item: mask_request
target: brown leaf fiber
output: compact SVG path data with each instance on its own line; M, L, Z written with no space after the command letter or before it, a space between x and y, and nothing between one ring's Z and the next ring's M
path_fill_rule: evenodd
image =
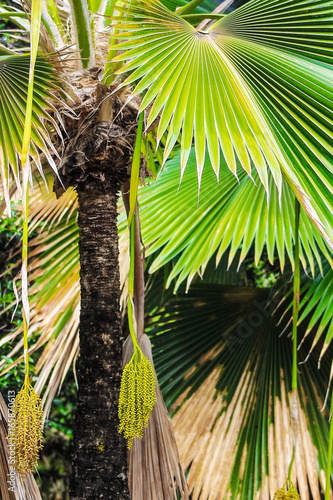
M160 391L156 382L156 403L149 420L148 426L145 430L143 439L136 438L129 453L129 483L132 500L177 500L177 490L183 500L189 500L187 485L182 468L170 418L167 411ZM144 353L153 364L149 338L144 334L139 339L139 344ZM128 338L125 343L123 362L124 366L130 360L133 349L132 342Z

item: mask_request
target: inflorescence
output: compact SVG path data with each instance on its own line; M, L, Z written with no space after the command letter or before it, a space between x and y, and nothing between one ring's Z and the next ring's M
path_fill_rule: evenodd
M292 483L291 483L289 488L287 490L285 486L281 488L276 492L274 496L274 500L301 500L301 498L295 487L294 487Z
M14 427L13 440L15 444L15 468L18 473L24 477L34 469L37 465L39 451L42 447L43 412L41 399L29 382L25 382L22 388L16 396L13 409L14 415Z
M128 364L124 367L121 382L119 401L118 414L120 422L119 432L122 433L127 440L127 445L129 449L132 447L133 439L137 437L142 438L145 426L147 427L150 415L154 407L156 401L155 382L155 375L154 370L149 360L143 353L139 347L135 345L133 355Z

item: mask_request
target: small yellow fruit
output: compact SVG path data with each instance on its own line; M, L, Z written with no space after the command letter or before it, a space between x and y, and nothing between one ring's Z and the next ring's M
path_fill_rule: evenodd
M16 396L13 409L14 415L14 430L12 439L15 445L15 469L23 477L32 471L37 465L39 451L42 447L43 412L41 399L29 382L25 382L22 388Z
M137 437L142 438L145 426L147 427L150 415L154 407L156 401L155 384L155 374L152 366L149 360L143 353L139 347L135 347L133 355L128 364L124 367L121 382L118 411L118 414L120 422L119 433L122 433L127 440L127 445L130 450L133 443L133 439Z
M286 489L286 487L283 487L276 492L274 496L274 500L301 500L301 498L299 494L293 485L291 483L290 488Z

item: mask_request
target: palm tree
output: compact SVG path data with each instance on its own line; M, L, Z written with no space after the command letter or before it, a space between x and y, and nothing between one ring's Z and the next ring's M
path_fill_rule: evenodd
M300 231L301 258L305 268L321 262L321 253L330 261L329 248L332 244L330 132L331 102L330 42L325 32L329 23L330 7L324 1L305 2L254 0L225 16L222 12L207 14L207 2L140 1L134 2L82 2L49 2L43 7L40 46L44 53L52 54L51 63L40 55L36 61L32 134L30 152L40 171L45 159L58 171L64 187L75 186L78 194L81 274L81 294L79 384L73 488L73 498L110 498L128 498L126 475L126 444L117 432L117 405L122 359L122 342L117 236L117 199L120 187L128 180L128 169L136 138L136 115L146 109L146 126L149 131L141 146L151 170L155 170L154 153L156 143L164 145L156 151L166 159L176 149L181 149L176 169L183 171L187 164L194 163L203 189L208 162L218 175L220 167L225 191L209 207L211 218L206 218L198 240L189 236L200 224L200 215L189 216L175 238L171 238L178 223L171 212L153 235L155 224L146 224L146 240L152 252L163 246L151 269L157 268L182 252L170 275L170 280L179 275L178 284L206 265L216 251L218 261L230 244L230 261L242 243L241 258L245 258L254 240L257 261L266 242L271 260L275 244L282 269L286 252L293 262L293 202L296 196L303 209ZM29 56L8 53L6 48L1 61L1 144L4 185L8 200L12 177L19 183L20 162L24 109L28 86ZM72 292L78 271L68 264L67 273L53 276L49 284L59 280L70 300L66 314L67 353L73 354L75 325L67 311L78 311L78 298ZM219 204L228 208L213 239L211 225L219 210ZM58 383L69 361L58 347ZM73 262L78 250L67 246L61 262ZM108 23L102 15L113 15L112 37L108 43ZM27 20L9 10L6 15L21 24ZM52 72L52 64L61 76L62 94ZM54 136L62 126L67 134L62 143ZM158 202L153 221L166 209ZM53 162L60 150L61 160L58 170ZM49 98L54 92L57 98L50 110ZM200 195L205 203L211 186ZM184 202L177 207L184 220ZM241 182L239 190L232 174L237 175ZM132 175L131 193L135 193L135 179ZM286 207L281 220L279 216L280 207ZM197 190L192 178L189 190ZM175 13L168 9L182 5ZM251 174L258 187L245 174ZM187 213L195 212L191 203ZM239 217L240 205L245 212Z

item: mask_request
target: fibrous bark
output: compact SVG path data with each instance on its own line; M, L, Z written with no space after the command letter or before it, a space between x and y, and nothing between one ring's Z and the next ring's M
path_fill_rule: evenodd
M78 395L74 443L75 451L73 467L72 498L94 500L101 499L128 500L126 445L125 440L118 434L118 423L117 408L122 365L122 334L119 301L120 291L118 253L117 214L117 194L115 189L105 188L101 182L91 178L84 183L78 186L81 276L80 354L77 367L78 385Z

